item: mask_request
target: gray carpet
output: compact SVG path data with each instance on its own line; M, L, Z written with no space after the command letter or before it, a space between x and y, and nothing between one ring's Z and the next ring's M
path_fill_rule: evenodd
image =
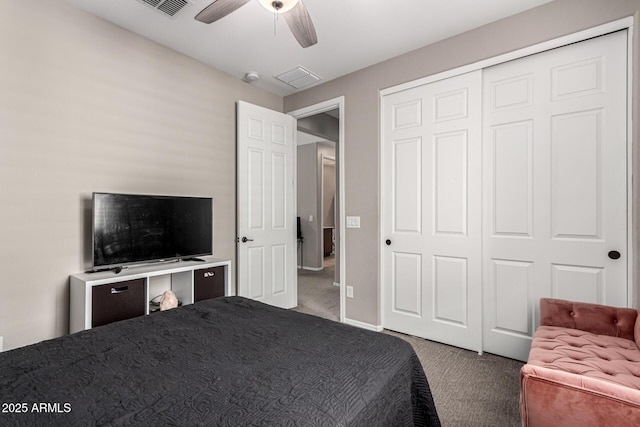
M333 285L335 268L333 258L327 258L325 261L325 267L322 271L298 270L298 307L294 310L315 315L333 320L339 320L340 305L339 304L339 287Z
M518 400L519 396L519 371L523 363L513 360L486 353L481 356L477 353L430 341L389 331L384 331L410 342L422 363L430 385L441 421L443 426L476 426L507 427L520 425ZM324 270L317 272L298 269L298 307L294 310L334 320L339 320L339 288L333 285L334 270L332 260L328 259Z

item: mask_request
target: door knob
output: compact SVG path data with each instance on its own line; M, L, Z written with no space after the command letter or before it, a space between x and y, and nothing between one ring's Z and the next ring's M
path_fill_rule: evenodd
M387 246L391 245L391 241L390 239L386 239L386 240L385 242Z
M616 260L620 258L621 256L620 252L616 251L617 250L613 250L609 252L608 253L608 257L611 259Z
M248 242L249 241L253 241L253 239L249 239L246 237L242 237L241 241L244 243Z

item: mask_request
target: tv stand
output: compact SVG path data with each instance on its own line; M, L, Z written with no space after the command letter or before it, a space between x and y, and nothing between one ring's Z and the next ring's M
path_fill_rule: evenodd
M169 284L167 288L173 291L182 305L189 304L211 298L235 295L235 291L231 286L231 261L209 257L203 257L198 259L183 260L167 264L151 264L122 268L118 271L112 268L103 270L71 275L70 280L70 332L72 333L120 320L149 314L155 311L150 306L150 301L157 295L150 295L149 289L152 278L157 278Z

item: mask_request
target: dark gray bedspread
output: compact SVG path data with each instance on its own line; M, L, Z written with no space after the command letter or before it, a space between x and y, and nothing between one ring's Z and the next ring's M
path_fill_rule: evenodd
M280 309L239 297L205 301L168 311L104 326L0 354L0 425L23 426L51 425L58 426L108 425L113 426L195 426L199 425L222 426L435 426L440 425L427 380L420 363L410 345L399 338L368 331L309 315Z

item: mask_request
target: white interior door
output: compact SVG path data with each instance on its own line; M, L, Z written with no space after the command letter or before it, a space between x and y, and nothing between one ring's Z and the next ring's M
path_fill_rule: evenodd
M296 235L294 166L295 160L295 119L288 115L240 101L238 105L237 126L237 234L238 238L237 269L238 295L246 297L284 308L291 308L297 306L296 269Z
M481 350L481 123L481 72L477 71L383 97L382 171L383 189L382 201L383 229L382 237L383 324L385 328L477 351Z
M484 71L484 165L484 234L483 238L484 266L484 347L486 351L526 361L533 332L538 324L538 301L542 296L627 307L627 182L626 97L627 91L626 30L489 68ZM620 259L613 259L608 255L610 251L620 252Z

